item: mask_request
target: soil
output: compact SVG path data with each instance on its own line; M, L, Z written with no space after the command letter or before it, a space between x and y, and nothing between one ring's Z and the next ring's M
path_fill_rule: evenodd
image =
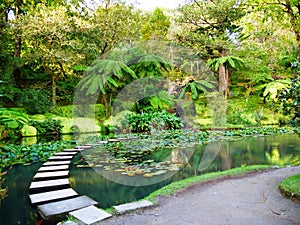
M286 225L295 224L300 225L300 204L282 196L278 188L279 183L285 178L300 173L300 166L298 166L253 173L236 177L229 177L208 182L197 184L181 191L174 195L168 197L164 196L158 197L156 201L158 204L153 207L124 214L125 215L117 215L110 218L99 223L105 225L194 225L254 225Z

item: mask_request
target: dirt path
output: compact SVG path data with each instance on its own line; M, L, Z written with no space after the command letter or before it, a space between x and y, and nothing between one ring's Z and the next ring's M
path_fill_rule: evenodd
M154 207L130 213L120 216L115 216L98 224L113 225L130 225L134 224L139 225L227 225L281 225L296 224L300 225L300 204L292 201L281 196L277 187L280 182L285 178L292 175L300 173L300 167L291 167L289 168L277 169L260 173L256 173L240 177L220 180L203 184L197 184L174 195L169 197L162 197L158 198L158 205Z

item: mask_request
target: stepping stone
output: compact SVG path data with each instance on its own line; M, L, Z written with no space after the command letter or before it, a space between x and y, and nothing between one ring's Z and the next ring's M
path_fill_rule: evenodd
M40 172L36 173L36 174L33 178L34 180L41 179L46 179L46 177L49 181L49 179L58 178L68 177L69 173L69 170L63 170L65 171L61 171L45 172Z
M118 206L113 206L116 211L120 214L125 213L125 212L134 210L147 207L152 206L153 206L153 203L147 200L143 200L143 201L134 202L120 205Z
M80 224L89 225L91 225L103 220L112 216L112 215L94 206L89 206L69 213L70 215L75 217L76 218L80 221Z
M72 162L70 161L58 161L50 162L52 161L48 162L47 162L42 165L44 166L48 166L63 165L68 165Z
M43 181L32 182L29 188L30 190L34 189L47 188L56 188L58 187L70 185L68 177L64 179L57 179L53 180Z
M122 141L126 141L130 139L126 138L117 138L117 140Z
M67 188L69 189L64 189L56 191L52 191L41 193L29 195L30 200L32 204L42 203L51 201L56 200L61 200L61 199L73 197L79 195L71 188Z
M68 160L70 160L74 157L72 156L53 156L51 157L47 160L59 161Z
M67 170L69 169L69 165L56 165L54 166L48 166L42 167L37 171L39 172L52 171Z
M53 156L73 156L79 153L77 152L60 152L58 153L57 153Z
M60 216L60 215L64 216L68 213L82 208L94 205L97 205L98 203L92 199L86 196L81 196L77 197L65 200L55 202L41 205L38 205L37 208L42 218L46 220L54 216Z
M100 141L97 143L102 144L107 144L109 142L107 141Z
M108 139L108 142L119 142L119 140L117 139Z
M78 152L81 150L74 148L72 149L64 149L63 152L76 152L74 151Z
M81 149L89 149L93 147L91 146L85 145L83 146L77 146L74 148Z

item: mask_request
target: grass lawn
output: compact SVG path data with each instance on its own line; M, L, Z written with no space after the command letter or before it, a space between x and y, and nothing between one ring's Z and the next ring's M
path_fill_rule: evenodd
M292 199L300 202L300 174L299 174L287 178L282 181L279 186L280 191L286 196Z

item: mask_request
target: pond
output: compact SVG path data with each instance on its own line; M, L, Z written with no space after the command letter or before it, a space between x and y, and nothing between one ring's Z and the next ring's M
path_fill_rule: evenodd
M245 137L237 141L231 141L215 142L214 147L220 147L216 155L210 163L206 165L204 170L199 171L199 166L203 157L205 157L207 145L201 144L186 147L185 154L181 155L177 148L171 149L166 148L163 154L156 152L150 154L145 158L147 164L139 163L139 168L134 164L124 167L124 164L108 159L101 146L74 158L70 174L70 182L73 188L81 195L87 195L99 202L100 208L107 208L111 206L140 199L148 195L152 192L171 182L193 176L214 171L225 170L243 165L266 164L279 164L283 165L293 163L300 164L300 139L298 135L290 135L281 135L249 137ZM28 189L34 175L41 164L36 163L29 166L18 165L9 170L6 176L4 186L8 187L8 197L1 202L0 209L1 224L39 224L39 218L37 214L36 209L31 207L28 197ZM82 161L82 158L87 158L89 165Z

